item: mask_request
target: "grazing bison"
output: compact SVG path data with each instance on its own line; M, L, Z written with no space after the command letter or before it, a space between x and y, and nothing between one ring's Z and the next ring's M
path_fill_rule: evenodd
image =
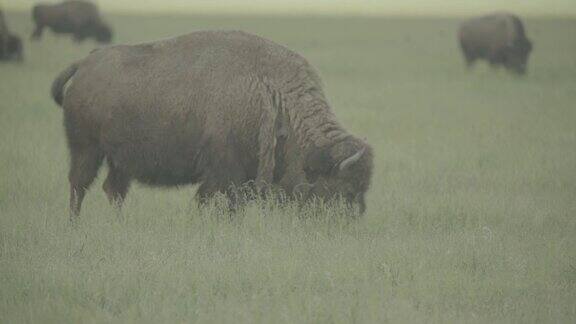
M126 196L130 182L134 179L149 185L170 186L200 183L196 198L201 202L219 192L224 193L235 206L233 187L252 182L258 188L280 188L291 196L306 200L315 197L326 199L340 197L363 212L365 208L364 197L370 183L373 155L370 146L345 130L337 120L324 95L319 77L303 57L271 41L239 31L201 31L166 40L130 46L120 45L93 51L89 56L65 69L52 83L52 97L63 108L65 128L71 157L69 177L71 218L78 214L86 190L93 180L104 158L110 168L103 188L111 202L120 203ZM73 77L65 92L63 86Z
M19 37L11 33L8 28L2 11L0 9L0 60L12 60L23 61L23 48L21 40Z
M461 48L466 62L469 67L478 59L482 59L486 60L493 66L501 65L511 71L521 74L525 74L528 57L532 49L532 42L526 37L523 25L517 16L505 13L495 13L488 15L471 19L461 24L459 32L459 39Z
M93 38L99 42L104 43L109 43L112 38L112 32L110 28L100 17L97 7L91 2L79 0L71 0L56 4L40 4L33 7L32 14L36 26L32 36L33 39L40 39L44 27L49 27L53 32L57 33L72 34L75 41L79 42L89 38Z

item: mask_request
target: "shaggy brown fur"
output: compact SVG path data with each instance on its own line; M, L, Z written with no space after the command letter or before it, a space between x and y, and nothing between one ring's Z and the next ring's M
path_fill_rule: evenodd
M93 38L99 42L104 43L109 43L112 38L112 32L110 28L100 17L97 7L91 2L80 0L71 0L56 4L40 4L33 7L32 12L33 19L36 27L32 35L32 39L40 39L43 30L46 26L56 33L72 34L75 41L79 42L89 38Z
M470 67L477 59L484 59L494 66L501 65L511 71L521 74L525 74L528 57L532 49L532 43L526 37L523 25L519 18L514 15L506 13L495 13L488 15L471 19L461 24L459 32L459 38L460 44L466 63Z
M106 158L110 171L103 187L112 202L121 202L132 179L151 185L169 186L200 183L197 196L201 202L219 192L225 193L233 201L234 195L230 188L252 182L259 188L271 186L304 199L342 197L351 204L358 204L362 212L365 208L364 196L369 186L372 170L372 150L365 142L349 134L338 122L324 96L319 77L304 58L282 46L253 35L237 31L203 31L161 41L131 46L114 46L95 51L83 60L70 66L53 82L52 93L56 103L63 104L66 132L71 155L70 181L72 215L78 215L84 193L96 175L102 161ZM73 80L64 95L64 85L73 76Z
M8 28L3 13L0 9L0 60L12 60L23 61L23 48L21 40L19 37L11 33Z

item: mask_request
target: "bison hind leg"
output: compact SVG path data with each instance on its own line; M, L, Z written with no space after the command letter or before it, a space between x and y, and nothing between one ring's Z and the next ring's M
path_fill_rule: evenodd
M461 51L467 68L470 69L477 59L477 57L473 50L470 48L465 44L461 42L460 45Z
M89 147L83 147L79 148L71 147L71 163L69 172L70 192L70 220L74 221L80 213L81 207L86 191L92 183L97 174L103 160L104 155L99 148L91 146Z
M116 207L121 208L123 202L127 194L129 187L130 183L130 179L128 175L120 169L108 158L107 158L109 168L108 175L103 185L103 189L106 194L110 204Z
M40 39L43 31L43 27L45 27L41 24L37 23L35 29L32 34L30 38L33 40L37 40Z

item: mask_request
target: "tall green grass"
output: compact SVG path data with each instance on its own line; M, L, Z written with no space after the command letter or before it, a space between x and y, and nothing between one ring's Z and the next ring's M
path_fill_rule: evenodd
M306 56L320 71L338 118L354 133L367 138L375 150L375 172L365 217L352 222L335 209L319 217L306 217L294 206L281 208L258 201L230 219L217 202L200 211L193 202L194 187L164 190L134 185L120 215L108 204L101 186L105 169L89 192L77 228L68 225L67 152L61 122L63 112L49 100L48 89L53 77L71 62L87 54L95 46L91 42L77 46L68 39L47 35L40 43L25 42L26 60L22 65L0 63L0 323L95 323L224 322L345 323L349 322L470 323L516 323L575 322L576 311L576 39L566 32L576 28L576 20L527 20L527 30L535 45L528 76L520 79L480 64L473 71L465 72L455 39L457 20L409 19L202 17L150 17L110 16L119 43L146 41L199 29L230 28L248 30L291 47ZM12 29L26 37L33 31L28 15L7 14Z

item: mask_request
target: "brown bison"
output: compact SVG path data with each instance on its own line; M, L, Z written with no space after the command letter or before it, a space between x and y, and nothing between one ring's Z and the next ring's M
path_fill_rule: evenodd
M8 28L2 11L0 9L0 60L12 60L23 61L23 48L21 40L19 37L11 33Z
M79 42L89 38L93 38L99 42L104 43L109 43L112 38L112 32L110 28L100 17L97 7L91 2L79 0L71 0L56 4L40 4L33 7L32 14L36 26L32 36L33 39L40 39L44 27L49 27L54 33L72 34L75 41Z
M71 217L78 215L84 195L105 157L109 168L103 188L111 202L120 203L126 196L130 182L134 179L149 185L170 186L200 183L196 197L202 202L218 193L224 193L234 205L234 188L250 182L258 188L279 188L291 196L306 200L316 197L328 199L339 197L362 212L365 208L364 197L370 183L373 155L369 145L346 131L337 120L324 95L318 75L304 58L284 47L265 39L239 31L201 31L166 40L130 46L113 46L94 51L87 57L64 70L52 84L52 97L63 108L65 128L71 157L69 177ZM63 87L74 76L65 92Z
M532 49L532 42L526 37L523 25L517 16L506 13L496 13L471 19L461 24L459 31L459 39L462 52L468 67L470 67L476 60L481 59L487 60L493 66L501 65L511 71L521 74L525 74L528 57Z

